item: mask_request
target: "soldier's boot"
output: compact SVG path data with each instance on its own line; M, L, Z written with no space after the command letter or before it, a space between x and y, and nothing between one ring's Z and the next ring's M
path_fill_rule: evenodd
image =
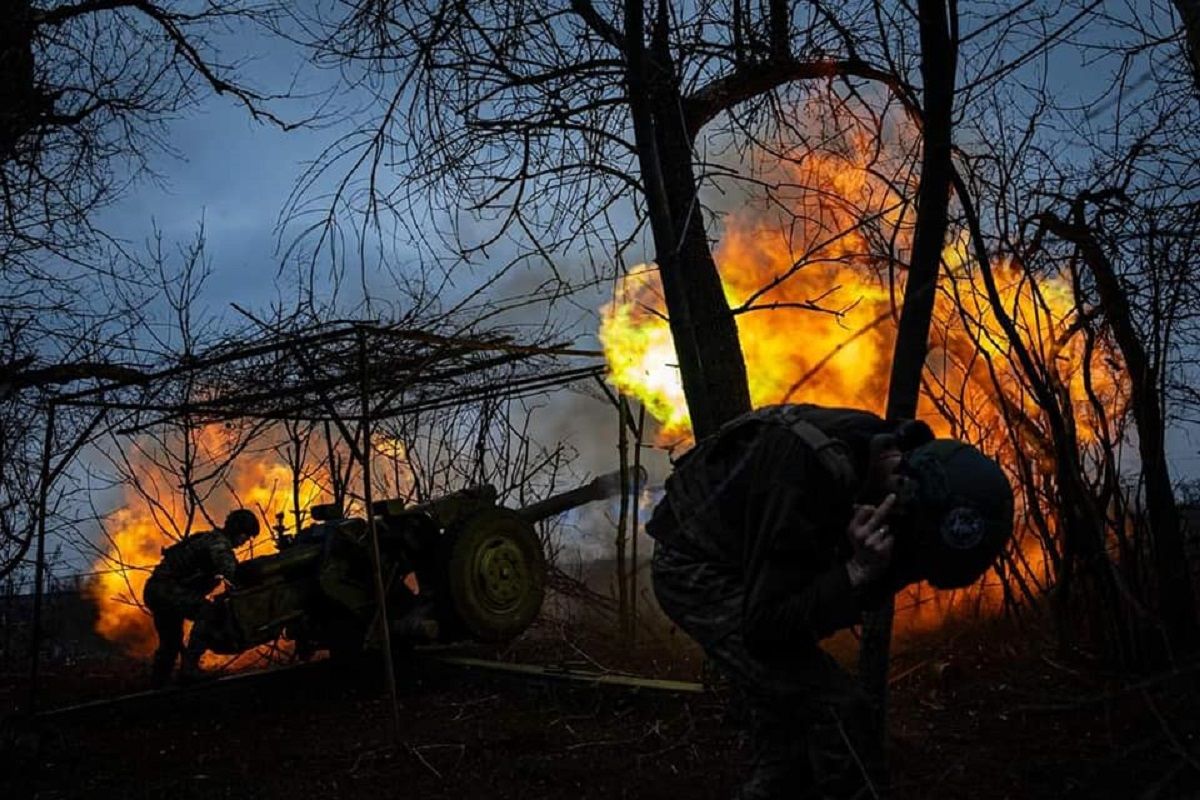
M880 744L883 737L878 736L868 706L855 695L848 695L826 708L824 717L814 721L808 731L810 746L809 756L815 779L823 797L834 797L849 800L880 800L889 796L887 774Z
M747 702L753 762L749 777L735 793L735 800L797 800L818 797L810 764L804 726L788 715L754 702Z
M438 640L440 633L440 627L436 617L436 610L432 602L420 602L407 613L392 624L391 629L396 638L417 643L432 643Z
M154 654L151 670L151 686L155 689L161 689L168 685L174 668L176 653L160 647Z
M204 671L199 664L199 659L189 659L185 657L181 662L178 677L178 682L182 685L190 685L207 680L211 679L212 676Z

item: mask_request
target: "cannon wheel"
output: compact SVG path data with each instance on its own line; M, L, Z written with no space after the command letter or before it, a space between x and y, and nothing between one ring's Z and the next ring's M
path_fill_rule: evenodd
M452 619L471 637L481 641L496 642L511 639L523 632L539 613L545 592L546 566L541 544L531 524L513 510L493 507L473 515L459 527L447 533L446 586Z

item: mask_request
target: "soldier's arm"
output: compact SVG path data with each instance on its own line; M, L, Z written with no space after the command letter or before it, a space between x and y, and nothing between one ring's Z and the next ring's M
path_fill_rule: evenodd
M861 592L851 584L845 565L839 558L826 565L816 549L819 533L811 521L812 503L830 502L818 489L816 460L809 449L790 436L769 438L760 445L752 488L747 497L744 525L747 542L745 569L746 593L743 610L743 632L749 649L765 653L785 651L807 646L861 620Z
M214 545L211 552L214 573L232 583L237 567L237 560L233 549L222 539L222 544Z

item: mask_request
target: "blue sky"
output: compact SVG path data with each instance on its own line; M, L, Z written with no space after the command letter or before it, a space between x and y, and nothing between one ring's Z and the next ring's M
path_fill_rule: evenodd
M166 242L186 242L193 237L202 219L204 223L208 253L213 269L206 295L215 309L233 297L252 304L271 299L279 266L277 221L304 162L316 158L337 129L298 129L286 132L270 124L254 121L242 106L224 97L208 95L194 108L166 124L166 140L176 153L153 153L148 167L155 174L144 178L99 217L102 228L130 243L136 254L155 226L161 231ZM285 86L294 64L288 54L277 52L248 69L258 86ZM287 109L299 116L305 110L294 107Z

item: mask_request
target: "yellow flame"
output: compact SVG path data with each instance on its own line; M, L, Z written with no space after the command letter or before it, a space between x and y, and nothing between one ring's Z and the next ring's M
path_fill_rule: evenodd
M97 608L96 631L107 640L117 643L132 656L148 656L157 645L151 618L141 605L144 586L154 566L160 561L162 549L176 542L178 533L188 530L187 513L180 494L174 491L180 480L147 457L133 460L144 490L151 494L153 503L131 488L126 490L125 504L107 515L104 520L105 542L104 552L94 563L95 574L85 589ZM269 456L258 453L243 455L233 462L228 478L229 491L218 496L207 509L219 525L228 511L238 507L251 508L260 518L260 536L239 551L239 559L272 552L275 548L266 532L280 514L289 521L296 503L304 510L320 498L325 490L310 476L302 475L295 493L291 467ZM212 463L220 459L229 447L219 424L202 428L195 437L200 463ZM209 527L199 514L193 520L193 533Z
M850 136L846 153L807 157L803 167L780 165L802 173L795 182L825 190L800 196L793 211L800 225L787 228L747 204L725 218L723 234L714 254L731 308L740 310L737 322L753 406L784 402L807 402L884 412L904 276L899 270L894 291L859 223L871 217L906 250L912 230L902 226L894 191L878 174L879 156L868 137ZM918 414L940 434L972 439L1004 463L1015 446L1037 446L1028 434L1041 423L1042 413L1025 386L1001 324L995 314L965 234L956 234L944 251L926 369L927 383ZM1088 402L1085 372L1090 371L1092 389L1114 418L1126 406L1127 391L1114 355L1101 343L1088 355L1084 337L1073 327L1080 313L1069 281L1061 275L1034 279L1011 261L997 260L991 264L1002 306L1012 316L1024 342L1048 368L1071 400L1080 442L1095 441L1098 423ZM602 308L599 334L608 363L609 379L621 392L639 398L660 426L659 441L664 444L690 440L690 425L658 274L653 265L642 265L618 282L613 299ZM906 610L900 628L931 627L964 602L998 608L1002 588L992 576L969 593L937 594L918 587L898 602ZM1036 570L1042 552L1030 541L1025 554ZM1029 431L1015 436L1009 418L1022 416ZM935 401L965 426L957 430L940 413Z

